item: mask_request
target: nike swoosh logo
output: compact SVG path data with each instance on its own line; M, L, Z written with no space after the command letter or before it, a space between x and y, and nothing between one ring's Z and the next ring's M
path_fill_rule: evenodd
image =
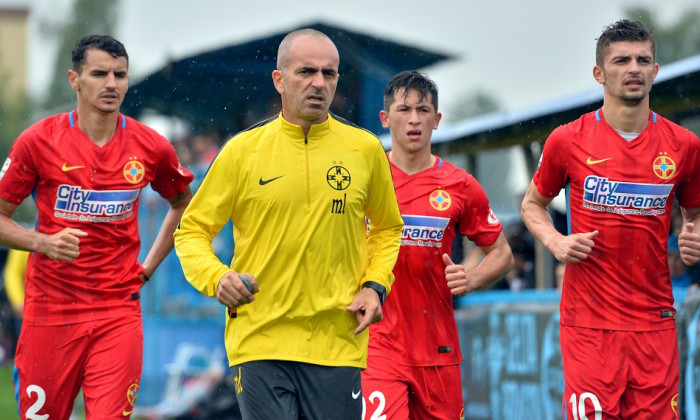
M283 174L282 176L280 176L266 180L263 180L262 176L259 181L259 185L265 185L284 176Z
M612 159L613 158L608 158L597 160L592 159L590 156L587 159L586 163L590 165L592 165L607 161Z
M63 163L62 167L60 168L65 172L77 169L85 168L85 166L67 166L66 163Z
M124 416L128 416L132 414L133 410L129 411L124 410L122 414Z
M361 394L361 390L356 393L353 391L351 392L352 396L353 399L357 399L360 395Z

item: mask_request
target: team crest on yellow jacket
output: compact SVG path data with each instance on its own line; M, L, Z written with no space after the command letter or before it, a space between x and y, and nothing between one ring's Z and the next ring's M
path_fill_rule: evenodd
M655 159L653 163L653 170L657 177L664 179L669 179L675 174L676 170L676 163L665 153L663 153Z
M439 211L444 211L448 209L451 205L451 198L448 192L441 189L437 189L430 194L429 201L433 208Z
M136 184L142 181L145 171L143 164L137 160L131 160L127 162L123 169L123 174L126 180L132 184Z
M342 160L339 165L335 165L327 171L327 182L333 189L338 190L344 190L348 188L351 182L351 176L348 170L342 166Z

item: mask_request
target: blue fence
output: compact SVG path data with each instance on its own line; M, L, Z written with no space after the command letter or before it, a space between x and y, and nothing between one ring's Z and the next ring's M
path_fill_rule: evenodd
M522 292L498 291L479 292L457 300L456 315L464 361L462 365L465 417L474 420L528 418L549 420L561 418L563 379L559 340L558 295L556 291L527 290ZM138 405L142 407L153 406L167 399L184 368L202 372L212 366L225 365L223 342L225 315L222 307L215 299L202 296L185 281L177 257L172 252L143 291L142 304L144 312L144 367ZM684 289L674 293L679 316L677 318L681 360L681 385L679 405L685 419L700 420L700 292L687 294ZM155 200L144 190L140 220L144 254L158 230L167 208L162 199ZM230 261L233 251L230 225L215 239L214 250L222 261ZM183 354L199 355L186 362L182 362ZM191 365L177 367L178 362Z
M173 364L183 345L209 352L212 355L221 354L220 363L225 363L225 355L223 341L225 314L223 307L214 299L202 295L187 282L176 254L173 250L158 268L148 284L143 287L141 298L144 322L144 341L143 372L138 401L139 406L152 406L163 401L173 380L174 370ZM158 232L169 207L167 203L149 188L144 190L140 199L139 220L139 228L142 241L140 260L143 260ZM233 255L232 227L230 222L215 239L212 245L216 254L222 262L229 263ZM196 173L195 184L202 178L202 173ZM196 365L204 362L198 359L191 362Z
M494 291L474 294L460 300L460 306L456 312L464 361L462 365L462 378L465 402L465 418L498 420L520 418L549 420L561 419L563 387L562 361L559 345L559 294L555 291L529 291L517 293ZM677 320L680 354L681 384L679 394L679 408L684 419L697 420L700 413L700 310L700 292L689 293L685 290L679 290L674 293L678 313Z

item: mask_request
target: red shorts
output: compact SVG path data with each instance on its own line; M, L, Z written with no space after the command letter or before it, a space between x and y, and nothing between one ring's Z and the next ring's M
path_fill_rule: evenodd
M610 419L661 420L678 418L679 359L676 329L646 332L616 331L573 327L561 325L560 335L565 385L563 403L564 419L588 419L603 420Z
M387 420L396 419L447 419L452 420L464 418L464 408L462 394L460 365L421 367L404 366L389 358L369 356L367 369L362 372L363 419L376 419L385 414Z
M20 418L37 418L44 415L52 419L69 419L74 401L82 386L87 418L112 419L122 419L129 418L134 405L139 386L142 365L143 339L142 319L139 313L131 316L58 326L35 326L25 323L22 327L15 358L17 372L19 376L14 385L18 393Z

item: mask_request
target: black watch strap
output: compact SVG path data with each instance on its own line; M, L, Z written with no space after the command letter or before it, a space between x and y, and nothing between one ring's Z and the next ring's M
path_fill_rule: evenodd
M383 305L385 301L386 297L386 288L382 285L376 282L372 281L367 281L362 284L362 288L370 288L374 290L379 295L380 303Z

